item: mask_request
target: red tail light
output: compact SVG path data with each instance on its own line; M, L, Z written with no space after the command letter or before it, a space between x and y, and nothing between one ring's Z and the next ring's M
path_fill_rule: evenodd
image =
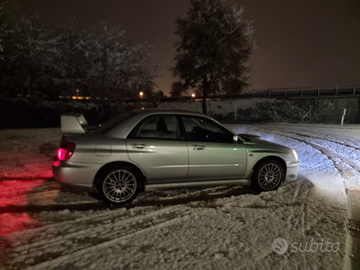
M57 156L60 161L64 161L69 159L73 154L75 150L75 144L73 143L65 142L67 143L62 143L59 149L58 148Z

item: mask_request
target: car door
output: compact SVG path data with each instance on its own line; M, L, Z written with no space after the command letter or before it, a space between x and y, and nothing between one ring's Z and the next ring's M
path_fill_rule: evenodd
M244 176L246 163L246 149L242 143L243 142L235 142L233 139L234 134L229 131L217 123L208 118L197 116L181 116L181 121L183 125L184 134L189 152L189 172L188 181L203 180L239 179L240 179Z
M127 147L129 158L141 167L145 171L148 183L152 184L156 183L173 182L186 181L188 172L188 150L186 142L182 138L179 129L179 120L174 115L155 115L149 116L143 120L132 130L127 139Z

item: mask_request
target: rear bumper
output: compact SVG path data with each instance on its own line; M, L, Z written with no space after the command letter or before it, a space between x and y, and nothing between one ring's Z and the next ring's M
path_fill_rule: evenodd
M299 173L300 167L300 162L292 162L287 165L286 181L292 181L297 179Z
M53 177L58 181L70 185L74 186L81 187L88 189L93 187L95 176L99 169L100 169L101 165L95 164L78 164L68 163L65 161L61 161L55 160L52 165Z

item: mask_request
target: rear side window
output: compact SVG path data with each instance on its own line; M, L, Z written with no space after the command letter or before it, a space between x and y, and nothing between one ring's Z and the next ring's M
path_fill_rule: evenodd
M175 140L180 139L179 123L176 117L171 115L154 115L148 117L138 124L129 135L128 138L142 138L163 139L171 139Z

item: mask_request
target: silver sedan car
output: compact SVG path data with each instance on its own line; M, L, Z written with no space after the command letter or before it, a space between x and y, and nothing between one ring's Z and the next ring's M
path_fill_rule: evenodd
M299 170L299 162L295 151L280 145L261 140L258 136L236 134L231 130L204 114L185 111L163 110L135 110L120 115L108 121L96 128L89 127L85 118L81 115L62 115L61 121L63 136L56 158L52 164L54 178L61 182L86 188L96 188L105 202L119 205L131 202L140 192L158 189L162 189L219 185L234 185L245 184L250 185L258 191L269 191L277 189L285 179L296 180Z

